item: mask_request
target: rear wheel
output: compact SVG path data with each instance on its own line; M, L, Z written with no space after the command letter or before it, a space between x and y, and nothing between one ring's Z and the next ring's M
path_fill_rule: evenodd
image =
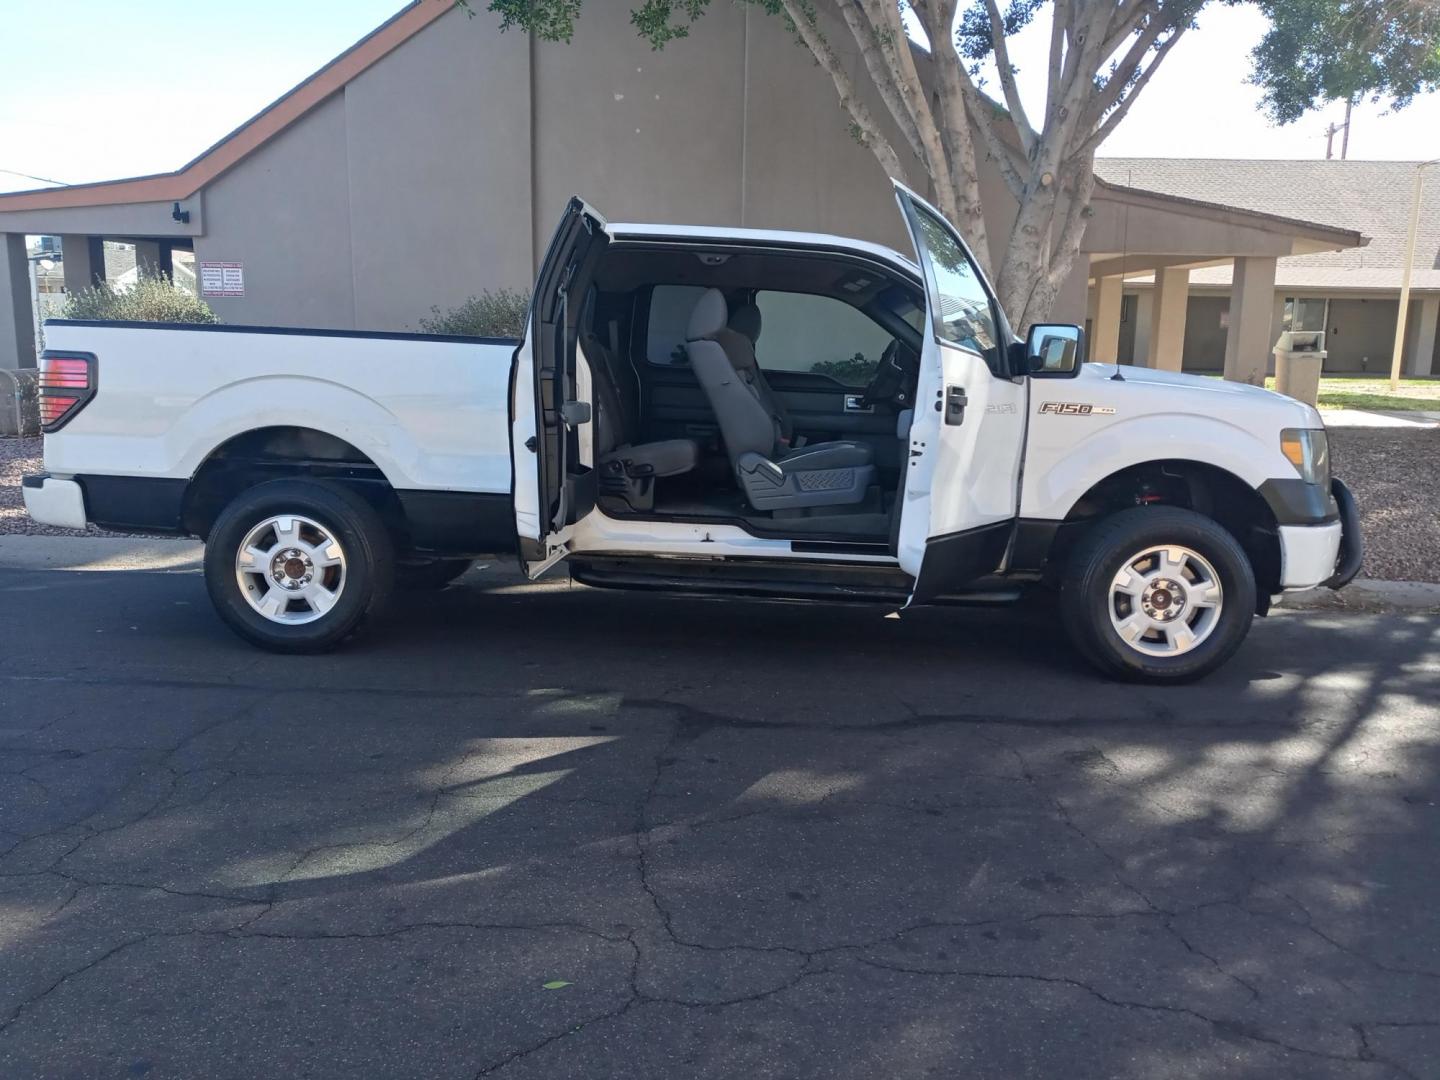
M205 562L206 585L219 616L238 634L255 645L275 651L301 653L328 650L352 634L385 605L395 577L391 538L379 516L364 500L341 486L313 480L278 480L256 486L236 498L219 516L206 543Z
M1232 535L1211 519L1190 510L1171 507L1144 507L1123 511L1094 525L1072 552L1061 589L1061 612L1070 638L1090 662L1108 674L1129 680L1159 683L1191 681L1212 671L1231 657L1248 633L1256 605L1256 586L1248 557Z

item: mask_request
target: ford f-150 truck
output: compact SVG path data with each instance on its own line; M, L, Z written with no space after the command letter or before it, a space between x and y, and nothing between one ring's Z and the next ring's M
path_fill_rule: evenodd
M810 233L608 223L580 199L572 200L542 264L523 341L252 327L48 321L41 384L46 474L24 479L28 513L43 524L204 537L206 585L219 615L243 638L274 651L316 651L338 644L376 614L394 589L441 588L479 557L514 552L531 578L564 559L574 579L595 586L886 604L1006 601L1035 592L1086 658L1111 676L1159 682L1193 679L1225 661L1281 592L1349 582L1362 558L1354 499L1329 469L1326 432L1314 408L1247 384L1084 362L1078 327L1037 324L1018 340L960 235L931 205L896 185L917 258L869 243Z

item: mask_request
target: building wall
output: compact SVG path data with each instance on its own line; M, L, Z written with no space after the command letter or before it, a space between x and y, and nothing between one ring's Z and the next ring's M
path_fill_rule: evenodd
M1229 296L1201 296L1191 295L1187 307L1182 366L1185 371L1216 372L1223 370L1228 322Z
M743 5L717 5L694 34L656 53L637 37L626 16L587 10L569 44L534 43L520 33L499 34L490 14L447 13L356 78L337 94L210 185L203 195L206 231L196 239L196 259L244 262L246 295L210 301L225 322L391 330L415 329L432 307L448 308L485 289L528 288L553 228L571 194L579 194L611 220L773 227L834 232L910 249L892 192L870 152L852 140L829 79L793 43L774 19ZM859 56L846 59L861 74Z
M1398 313L1398 298L1333 299L1329 305L1325 343L1327 355L1324 365L1325 372L1345 373L1388 374L1391 364Z

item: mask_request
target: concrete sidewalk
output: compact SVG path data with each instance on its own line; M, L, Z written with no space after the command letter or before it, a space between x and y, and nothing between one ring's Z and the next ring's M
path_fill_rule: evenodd
M89 571L129 570L168 571L197 571L201 569L204 546L199 540L133 537L20 535L0 535L0 569L47 569Z

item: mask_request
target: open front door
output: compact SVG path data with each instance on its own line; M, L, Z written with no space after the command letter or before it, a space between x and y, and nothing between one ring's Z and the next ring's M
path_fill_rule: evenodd
M572 198L554 235L538 274L525 335L511 365L511 412L513 495L521 564L532 579L565 557L572 525L593 508L596 480L593 470L581 462L580 447L581 429L590 422L591 401L581 399L576 369L577 327L584 294L596 262L610 238L604 218L577 197Z
M927 314L914 416L910 432L896 554L901 567L915 579L909 603L924 602L998 569L1012 534L1017 507L1027 408L1027 382L1008 373L1009 329L988 284L956 230L934 208L897 182L897 197L925 276Z

